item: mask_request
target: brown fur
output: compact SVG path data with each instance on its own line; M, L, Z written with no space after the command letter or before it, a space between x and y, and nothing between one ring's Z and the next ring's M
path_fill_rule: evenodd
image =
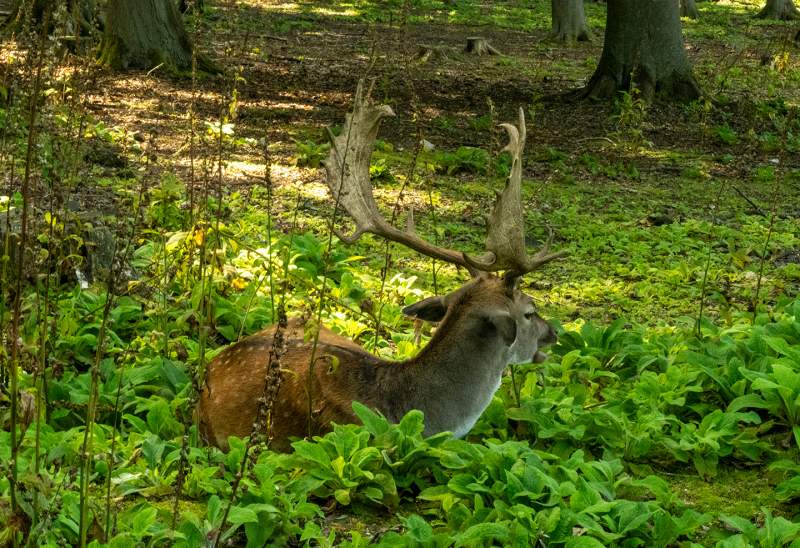
M521 327L523 321L516 312L523 309L530 315L530 297L505 285L500 278L477 278L445 297L430 298L406 309L419 316L446 314L432 339L414 360L394 362L378 359L351 341L324 328L320 330L314 374L312 435L330 430L330 424L357 422L351 407L354 400L378 410L391 420L397 421L409 410L420 407L431 420L427 433L454 428L464 415L475 415L473 400L490 398L507 363L502 353L508 350L509 318L514 318L513 330L531 360L538 351L538 342L546 343L555 340L555 332L538 316ZM208 442L224 449L229 435L249 436L257 411L258 401L263 392L268 360L275 328L271 327L227 348L208 365L206 381L199 403L202 435ZM283 379L272 413L273 449L286 451L290 448L290 438L309 435L307 386L312 343L305 341L302 321L291 320L285 333L286 352L281 359Z

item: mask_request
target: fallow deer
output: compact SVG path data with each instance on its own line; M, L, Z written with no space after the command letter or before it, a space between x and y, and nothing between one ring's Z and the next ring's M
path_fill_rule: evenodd
M512 156L511 175L488 218L487 253L478 257L432 245L409 229L400 231L381 216L374 199L369 176L370 161L381 118L395 115L390 107L373 104L362 81L357 90L353 108L339 137L331 135L331 150L325 166L329 188L337 207L342 207L354 220L357 228L351 236L336 232L341 241L352 243L366 231L405 245L431 257L467 268L474 278L450 294L425 299L404 309L405 314L422 320L441 322L427 346L415 358L401 362L384 361L347 339L322 327L315 350L305 338L302 321L292 320L283 332L285 350L280 359L282 378L270 415L272 448L288 451L290 438L308 435L311 423L315 434L328 430L331 423L356 422L351 403L357 400L396 422L413 408L424 412L427 435L447 430L459 437L466 435L490 402L508 364L539 361L544 357L539 347L556 341L555 331L538 314L531 298L517 287L521 276L562 255L548 252L551 236L544 248L531 257L526 253L521 195L522 154L526 135L524 115L520 108L518 126L503 123L510 140L506 149ZM228 436L248 436L263 397L275 330L274 326L228 347L209 363L199 405L201 433L208 442L225 450ZM504 270L503 277L491 274Z

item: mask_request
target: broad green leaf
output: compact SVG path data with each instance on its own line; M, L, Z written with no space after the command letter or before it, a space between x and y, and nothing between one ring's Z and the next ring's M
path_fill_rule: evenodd
M222 516L222 503L220 499L217 495L213 495L213 496L209 498L207 505L207 514L209 522L215 526L219 526L220 524L218 520L220 520Z
M351 501L351 495L349 489L336 489L334 493L335 498L340 505L346 506L350 505Z
M742 409L751 408L768 409L770 406L760 395L751 393L738 397L731 401L727 408L727 412L737 412Z
M459 534L454 537L454 544L457 546L463 546L468 543L475 542L488 543L488 541L495 541L501 543L508 537L509 531L506 525L499 523L481 523L472 526L462 533Z
M246 523L255 523L259 521L257 513L250 508L233 505L230 509L228 516L228 522L234 525L240 525Z
M148 506L147 507L138 509L131 522L131 532L138 538L143 537L150 526L156 520L157 511L156 507Z
M781 387L793 392L800 390L800 362L799 360L795 370L783 363L773 363L773 376Z
M374 436L382 434L389 430L389 424L387 420L380 415L359 402L353 401L352 406L355 413L364 425L367 430Z
M767 345L777 353L790 358L799 364L800 364L800 350L796 346L792 346L783 338L771 336L766 336L763 338Z
M295 450L295 454L311 461L325 468L331 468L331 463L330 458L325 451L319 444L302 440L292 444L292 446Z
M565 545L565 548L605 548L605 545L595 538L588 536L576 536L578 537L573 537L568 540Z
M739 516L730 516L722 513L719 517L719 519L730 528L741 532L748 536L752 536L755 535L757 529L755 525L749 521Z
M400 518L407 530L408 535L417 542L422 543L429 543L433 538L433 528L424 519L416 514L413 514L405 519Z
M417 410L412 410L403 417L398 426L399 430L408 436L414 436L421 435L424 430L424 417L422 412Z

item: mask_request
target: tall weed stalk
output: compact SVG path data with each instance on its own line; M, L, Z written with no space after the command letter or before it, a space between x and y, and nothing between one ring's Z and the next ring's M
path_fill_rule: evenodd
M21 187L22 204L19 239L16 249L13 286L12 316L10 330L10 345L11 351L9 367L10 403L11 408L10 419L11 468L9 481L11 509L14 515L20 511L17 498L18 468L18 451L22 440L17 439L19 397L20 339L20 326L22 319L22 296L29 228L29 211L31 207L34 159L37 142L37 127L39 116L39 105L46 54L46 46L47 34L43 29L39 34L37 43L31 45L31 51L29 55L29 67L32 67L33 81L28 101L27 126L28 133L26 142L24 172ZM46 10L45 23L49 22L50 10ZM12 542L17 543L17 534Z

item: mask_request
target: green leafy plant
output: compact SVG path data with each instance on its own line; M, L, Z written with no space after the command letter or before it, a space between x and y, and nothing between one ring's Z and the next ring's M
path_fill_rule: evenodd
M296 151L294 158L294 164L299 167L307 167L314 168L319 167L321 162L327 154L330 148L330 143L319 143L309 140L302 141L298 140L294 140Z
M437 151L433 152L433 161L436 171L452 175L460 173L472 173L483 174L487 173L490 159L489 154L486 150L480 148L461 146L455 152Z

